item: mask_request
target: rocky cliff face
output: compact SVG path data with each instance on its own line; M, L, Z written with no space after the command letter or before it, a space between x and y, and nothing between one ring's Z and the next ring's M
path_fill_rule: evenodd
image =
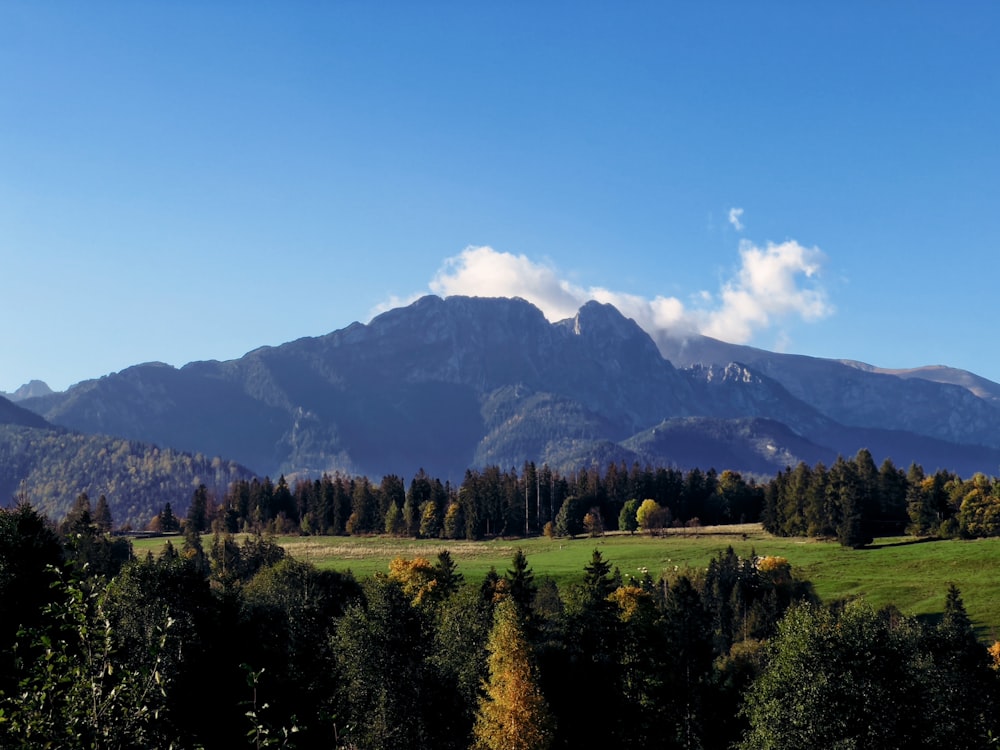
M86 432L101 432L234 459L262 473L316 473L339 470L373 475L413 473L421 467L442 478L460 479L467 467L493 463L508 467L535 460L564 469L607 459L754 471L781 470L786 463L832 459L877 444L876 459L890 455L899 466L914 460L959 471L994 470L1000 459L997 406L960 385L870 371L839 362L774 354L697 338L675 347L656 342L611 306L588 302L573 318L550 325L538 309L521 299L427 298L324 336L256 350L235 361L193 363L180 369L154 364L140 365L65 392L26 400L23 404L57 424Z
M14 403L30 398L35 398L48 395L53 392L45 382L38 380L31 380L30 382L21 386L11 394L0 392L0 397L6 398Z

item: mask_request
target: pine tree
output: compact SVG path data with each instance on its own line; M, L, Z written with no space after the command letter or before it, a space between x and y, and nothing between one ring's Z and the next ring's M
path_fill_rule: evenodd
M81 493L76 499L72 507L66 516L61 526L61 531L64 536L71 537L83 535L88 536L93 533L93 520L90 500L86 493Z
M99 532L105 534L110 533L113 527L113 520L106 496L101 493L94 511L93 521Z
M176 516L173 512L170 504L168 501L159 515L159 522L160 530L164 532L172 532L179 530L179 522Z
M527 558L522 548L518 548L512 560L512 569L507 569L505 578L509 595L516 604L522 618L529 618L537 591L537 587L534 581L534 574L528 564Z
M190 528L199 533L204 532L208 527L208 497L206 485L202 484L193 493L192 500L187 513L185 529Z
M544 750L552 744L552 721L547 704L539 689L532 656L515 603L509 597L497 605L487 647L489 652L489 678L485 686L485 693L480 702L473 733L473 750Z
M434 569L437 586L441 598L446 598L457 592L461 586L464 579L451 555L450 551L445 549L440 551L437 557L437 561L434 565Z

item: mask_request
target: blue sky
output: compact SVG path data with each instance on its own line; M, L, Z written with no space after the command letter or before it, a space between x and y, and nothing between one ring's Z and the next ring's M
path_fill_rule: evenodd
M0 391L38 377L58 389L142 362L235 358L254 348L338 329L423 293L519 294L535 301L554 319L588 296L614 302L648 328L700 331L765 348L900 367L948 363L1000 381L1000 356L992 331L1000 313L997 209L1000 196L1000 6L993 2L677 3L546 2L456 3L6 2L0 7Z

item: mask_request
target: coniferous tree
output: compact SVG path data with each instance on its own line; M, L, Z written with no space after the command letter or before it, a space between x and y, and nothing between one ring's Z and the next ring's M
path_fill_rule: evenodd
M98 499L93 516L93 521L98 532L105 534L110 533L113 527L113 520L106 496L102 493Z
M534 574L528 564L527 558L522 549L518 548L512 560L512 568L507 570L505 577L509 597L513 599L518 608L521 618L525 620L529 620L537 591L537 587L534 582Z
M168 501L158 516L159 522L160 530L164 532L175 532L179 530L180 526L179 521L172 511L171 505Z
M193 493L192 500L187 512L185 529L190 529L199 533L206 531L208 527L208 495L207 488L203 483Z
M487 643L489 675L474 726L472 746L474 750L545 750L552 745L552 720L545 700L538 686L534 661L516 603L508 598L498 604L494 613L494 624Z
M445 549L439 552L434 567L434 573L437 584L438 595L440 599L446 599L458 591L462 584L464 579L463 575L458 571L458 567L451 555L450 551Z
M71 509L67 514L59 529L63 535L70 538L82 535L91 535L94 531L91 501L86 493L81 493L76 499Z

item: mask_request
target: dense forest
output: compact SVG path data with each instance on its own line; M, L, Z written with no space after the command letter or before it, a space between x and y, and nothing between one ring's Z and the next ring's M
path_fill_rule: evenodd
M253 472L233 462L135 441L101 435L88 435L64 430L0 424L0 498L6 499L22 492L30 493L33 503L54 518L63 518L79 495L85 493L92 497L106 496L118 524L142 529L166 502L186 504L193 491L202 484L221 494L235 480L252 478Z
M738 473L615 465L562 476L546 467L470 470L457 488L419 471L408 483L393 474L378 481L336 474L309 480L236 479L221 496L202 484L173 509L167 501L150 524L159 531L181 531L157 554L135 559L128 537L113 534L112 502L81 493L58 526L21 494L0 520L0 747L351 748L635 748L990 747L1000 735L1000 642L987 649L977 641L957 588L949 589L941 621L911 618L893 609L875 611L861 600L820 603L783 558L721 553L703 570L676 570L660 579L620 573L598 550L571 586L536 577L522 552L481 582L467 582L445 548L435 560L397 558L385 573L357 582L349 571L320 570L288 556L272 537L276 533L415 536L442 540L645 531L759 519L771 533L836 538L846 546L860 546L885 533L970 537L1000 535L1000 480L876 464L864 450L829 466L799 464L764 482Z
M668 578L623 575L597 549L573 586L537 578L523 552L481 582L467 583L446 549L434 560L396 558L386 573L358 582L348 572L323 571L291 558L265 534L203 536L190 524L177 547L168 541L160 554L133 560L128 540L109 537L106 505L81 499L57 528L25 502L0 513L0 746L15 748L226 748L239 747L354 748L746 748L982 748L1000 733L998 646L987 649L976 640L958 590L950 589L940 622L917 621L893 610L874 611L861 600L821 605L782 557L738 557L731 549L716 556L705 569L677 571Z
M798 464L763 482L728 470L722 472L609 464L603 473L593 468L563 476L547 467L526 463L521 472L495 467L468 471L458 488L420 471L407 485L400 476L388 475L379 482L337 474L292 482L251 479L234 481L220 499L203 487L195 491L181 520L167 504L151 523L153 530L179 530L182 520L201 531L295 533L329 535L388 535L473 540L499 536L571 536L616 530L631 531L761 521L766 530L777 535L837 538L844 546L862 547L876 537L909 533L916 536L973 537L1000 535L1000 481L978 474L967 480L941 469L929 476L916 464L904 472L887 459L877 468L869 451L863 449L850 459L838 458L831 466Z
M527 536L544 533L561 537L634 525L638 498L654 501L661 511L648 520L660 528L688 524L715 524L757 521L764 498L764 488L734 472L644 468L610 464L603 474L594 467L565 477L545 466L539 469L529 462L520 473L492 467L468 471L458 488L420 471L407 485L398 475L388 475L376 484L367 478L336 474L290 484L281 476L276 484L268 478L233 482L224 497L216 499L203 487L195 491L185 514L187 522L205 531L367 535L374 534L472 540L498 536ZM177 530L180 522L170 508L170 525L163 524L162 511L150 523L153 530Z
M803 463L787 469L765 485L761 520L766 530L777 535L837 538L846 546L864 546L876 536L904 533L920 536L976 538L1000 535L1000 479L977 474L966 480L944 469L928 475L919 465L913 464L904 472L887 459L877 469L870 453L863 449L852 459L839 458L828 468L820 462L811 468Z

